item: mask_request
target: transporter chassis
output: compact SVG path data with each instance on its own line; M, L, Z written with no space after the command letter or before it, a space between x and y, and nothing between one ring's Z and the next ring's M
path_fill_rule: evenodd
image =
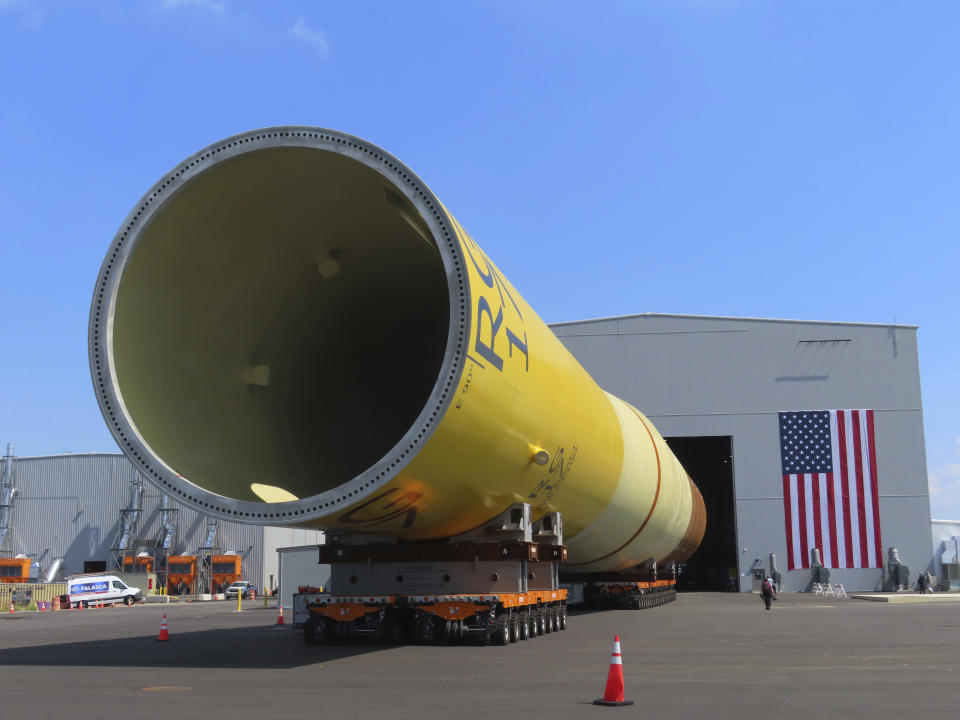
M567 590L559 588L559 565L566 560L566 548L562 543L562 521L559 513L549 513L533 523L529 504L516 504L480 529L446 541L387 542L368 536L330 536L331 543L320 547L319 563L331 565L331 592L301 593L294 597L294 624L302 626L306 643L367 641L372 644L460 642L501 645L564 629L567 623Z
M666 604L676 599L676 587L674 578L658 579L649 577L641 580L591 580L584 586L584 606L588 609L646 609Z

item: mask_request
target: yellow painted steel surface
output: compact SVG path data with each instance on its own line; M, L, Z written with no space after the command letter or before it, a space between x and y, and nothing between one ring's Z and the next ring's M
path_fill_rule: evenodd
M282 523L411 539L444 538L473 530L518 501L532 504L535 519L549 510L562 512L571 568L583 572L627 569L650 560L684 560L701 540L704 520L702 498L658 432L638 410L601 389L454 218L411 172L377 147L350 136L308 128L280 128L237 136L200 152L157 185L116 238L101 273L91 315L91 366L103 413L120 445L150 480L210 514L266 524ZM395 318L428 316L434 331L418 335L439 347L403 347L406 363L372 394L382 401L359 408L337 395L337 369L350 373L352 354L331 360L325 352L353 342L368 356L388 357L406 337L398 334L371 351L378 332L344 334L342 326L374 317L356 314L345 324L336 315L358 306L393 310L407 292L418 299ZM324 306L321 322L342 334L312 342L321 354L315 367L299 359L303 344L296 320L281 320L294 297L308 301L307 315ZM366 447L352 429L311 456L311 438L344 422L344 413L358 413L358 429L395 423L393 448L383 455L382 438ZM429 398L405 395L409 418L390 406L392 389L402 389L412 370L435 367ZM264 262L275 277L286 267L301 280L270 293ZM366 289L336 303L326 293L352 282ZM415 277L416 291L382 270L385 262L403 269L394 275ZM320 368L300 375L296 385L283 375L294 358L297 368ZM370 294L382 281L395 283L374 304ZM335 410L317 418L306 411L335 403ZM238 202L220 217L205 207ZM256 302L244 291L245 281L257 285ZM321 394L304 404L301 386ZM284 414L291 402L300 402L298 413ZM217 262L232 263L228 272L218 271ZM362 382L364 369L346 380Z
M373 530L404 538L435 538L466 532L517 501L532 504L535 518L549 511L562 511L571 568L584 572L627 569L649 560L663 560L675 549L688 527L693 503L688 475L651 423L636 409L602 390L543 322L458 222L450 216L466 261L471 297L471 331L464 371L451 404L433 436L394 480L371 497L316 524L329 529ZM540 449L549 455L544 466L533 461Z

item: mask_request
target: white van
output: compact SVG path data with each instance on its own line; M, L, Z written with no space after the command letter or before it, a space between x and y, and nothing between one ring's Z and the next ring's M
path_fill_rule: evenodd
M106 605L121 603L128 605L143 600L141 589L127 586L119 577L111 575L102 576L89 576L70 579L68 583L68 590L70 605L75 608L82 606L87 607L102 602Z

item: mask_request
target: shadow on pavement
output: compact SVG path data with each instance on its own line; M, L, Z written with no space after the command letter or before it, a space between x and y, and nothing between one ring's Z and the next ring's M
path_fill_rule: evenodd
M178 633L167 642L158 642L155 635L147 636L7 648L0 649L0 666L158 667L279 669L298 667L388 650L387 646L339 645L305 645L301 633L294 631L277 631L272 628L245 628L241 627Z

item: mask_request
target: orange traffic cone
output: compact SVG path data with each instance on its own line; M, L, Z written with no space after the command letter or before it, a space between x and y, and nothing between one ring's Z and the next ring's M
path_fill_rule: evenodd
M279 626L281 625L285 625L285 622L283 614L283 610L282 605L278 605L278 614L277 619L275 625Z
M13 600L12 602L11 600L9 612L10 614L14 614L15 612L15 608Z
M620 639L618 634L615 638L611 661L605 690L603 698L594 700L594 705L617 706L634 705L633 701L624 700L624 681L622 669L622 661L620 649Z
M170 640L168 632L167 622L165 613L162 616L160 633L156 641L168 641Z

